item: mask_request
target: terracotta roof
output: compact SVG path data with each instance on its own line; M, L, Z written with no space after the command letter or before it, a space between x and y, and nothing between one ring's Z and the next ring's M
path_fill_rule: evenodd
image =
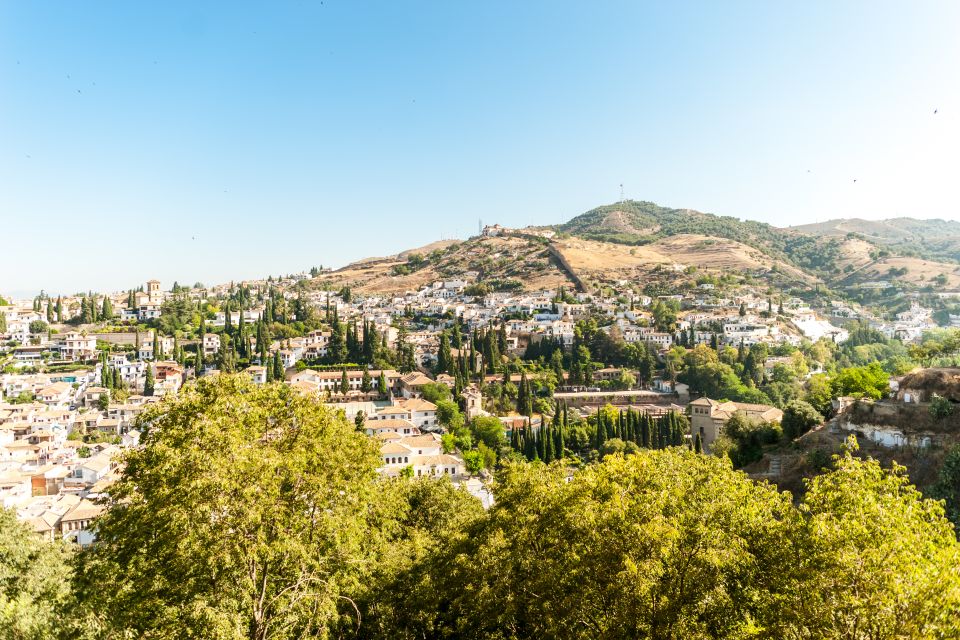
M375 430L395 430L405 428L416 428L416 426L410 421L403 419L383 419L381 420L374 421L367 425L367 428Z
M401 403L401 406L414 411L434 411L437 409L436 405L428 401L416 398L406 400Z
M408 454L412 453L410 448L398 442L386 442L381 447L381 454Z

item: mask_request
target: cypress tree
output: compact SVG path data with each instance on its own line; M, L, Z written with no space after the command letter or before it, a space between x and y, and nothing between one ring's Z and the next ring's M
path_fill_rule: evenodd
M522 415L529 415L526 410L527 404L526 392L527 390L525 371L522 371L520 383L518 387L517 404L517 411Z
M350 389L348 376L346 367L343 367L340 385L340 390L341 394L346 394Z
M451 344L453 348L460 350L462 346L461 320L459 314L455 319L453 328L451 332Z
M471 339L470 344L468 366L469 375L472 377L477 371L477 365L476 352L473 338Z
M603 410L598 407L597 418L597 425L595 441L595 448L600 451L607 438L604 414Z
M524 443L524 454L528 461L534 460L536 456L536 443L530 429L529 420L525 426L523 431Z
M265 302L264 307L263 318L266 323L273 323L273 302L272 297L268 297Z
M368 369L364 368L363 373L361 384L361 390L365 393L369 393L372 388L372 382L370 374Z
M111 300L109 296L105 295L103 299L102 307L101 312L101 319L109 319L113 317L114 313Z
M555 423L554 428L556 433L555 438L554 451L556 459L563 459L565 451L564 432L563 424Z
M152 354L152 358L155 362L160 359L160 352L159 333L158 329L153 331Z
M231 373L233 370L233 350L232 341L229 335L225 333L221 335L220 346L218 354L217 362L219 369L225 373Z
M231 303L228 300L224 307L224 334L233 334Z
M343 326L334 318L328 352L328 356L332 363L342 363L346 359L347 353L347 348L345 335Z
M694 451L699 454L703 454L703 445L701 436L698 432L695 437L694 444Z
M554 460L554 457L553 444L554 446L552 429L550 423L544 419L541 427L542 437L544 444L544 454L543 458L544 462L548 463Z
M204 344L206 332L205 325L205 317L201 308L198 332L199 341L197 345L196 362L195 366L198 373L203 368L204 362Z
M274 353L273 364L273 375L275 380L279 381L283 381L285 378L285 372L282 361L279 351Z
M154 378L152 363L147 363L146 368L143 395L148 396L153 396L155 383Z
M388 387L385 373L382 369L379 374L378 383L378 392L382 398L388 396Z
M496 341L492 331L488 330L485 334L484 347L484 357L487 362L487 372L492 374L496 373L497 367L500 361L500 356Z
M58 296L56 306L56 314L58 323L63 323L63 315L62 296Z
M448 373L451 367L451 356L449 340L445 331L440 336L437 358L436 373Z
M238 346L239 355L244 358L249 357L248 348L248 343L244 315L243 305L241 303L239 311L240 315L238 323L237 341L236 342Z
M540 429L536 433L536 459L541 461L545 461L545 446L544 429L542 423Z
M266 359L266 346L264 336L264 324L262 314L256 325L255 336L259 360L261 364L264 364Z

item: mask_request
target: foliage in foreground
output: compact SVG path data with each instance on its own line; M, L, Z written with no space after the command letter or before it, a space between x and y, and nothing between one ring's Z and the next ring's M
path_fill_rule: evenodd
M497 505L485 513L476 500L446 481L383 480L376 474L376 446L342 418L281 384L255 387L242 377L223 376L197 384L149 413L143 448L128 455L123 479L111 489L112 508L98 525L99 545L78 554L73 581L79 602L71 606L63 590L33 589L30 584L69 584L66 559L54 564L63 580L33 582L31 565L15 561L29 532L0 521L0 578L4 606L24 600L41 630L89 630L89 637L289 639L311 637L406 638L842 638L854 640L960 637L960 548L940 503L923 500L899 469L891 473L847 454L837 457L834 470L812 480L800 504L732 469L727 461L675 448L610 456L572 475L560 464L507 462L497 476ZM33 539L36 555L53 552ZM52 637L43 632L0 637Z
M58 628L58 620L70 601L69 569L68 564L73 549L65 543L51 543L37 538L29 525L18 521L13 511L0 508L0 639L37 640L54 637Z
M516 638L521 637L590 638L931 638L960 636L960 550L940 504L922 499L900 470L892 474L846 454L838 458L836 470L812 481L799 507L767 485L756 484L718 459L677 449L611 457L578 473L568 482L563 468L521 464L508 464L497 487L498 506L428 560L400 574L382 591L380 637Z

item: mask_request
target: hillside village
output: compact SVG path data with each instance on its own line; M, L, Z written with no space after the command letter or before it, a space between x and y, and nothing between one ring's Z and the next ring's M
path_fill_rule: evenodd
M174 2L6 2L2 10L0 248L0 640L960 640L960 219L956 157L960 141L960 2L655 3L651 2Z
M609 452L681 444L707 453L719 446L747 464L747 445L724 435L732 418L779 428L790 405L809 395L810 382L838 373L839 350L854 333L890 345L916 343L937 324L918 298L889 321L848 298L784 294L759 281L676 263L656 277L686 283L669 292L646 294L631 280L603 284L587 292L583 282L562 278L554 289L530 290L524 285L501 291L486 285L479 271L463 271L461 277L426 282L414 290L353 292L349 286L331 288L329 270L211 287L164 286L154 279L126 292L5 300L0 310L0 504L13 509L41 535L91 544L90 524L102 508L96 500L119 472L119 452L137 445L142 428L137 416L196 377L243 371L256 385L281 381L337 410L380 445L383 475L446 476L491 505L488 478L498 456L510 454L547 461L566 455L585 462ZM486 226L480 240L533 235L538 242L555 238L553 230L515 230ZM841 389L828 387L826 402L809 402L824 416ZM439 258L407 254L399 263L416 265ZM389 261L400 280L407 274ZM847 358L843 365L868 364Z

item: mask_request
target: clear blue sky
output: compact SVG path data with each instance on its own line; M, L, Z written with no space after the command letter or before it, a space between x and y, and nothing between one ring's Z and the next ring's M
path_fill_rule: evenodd
M555 223L617 198L622 182L628 197L788 225L842 216L960 217L960 2L859 2L370 2L327 0L320 2L0 2L0 291L122 289L149 279L218 282L330 265L475 233L478 219L515 226Z

